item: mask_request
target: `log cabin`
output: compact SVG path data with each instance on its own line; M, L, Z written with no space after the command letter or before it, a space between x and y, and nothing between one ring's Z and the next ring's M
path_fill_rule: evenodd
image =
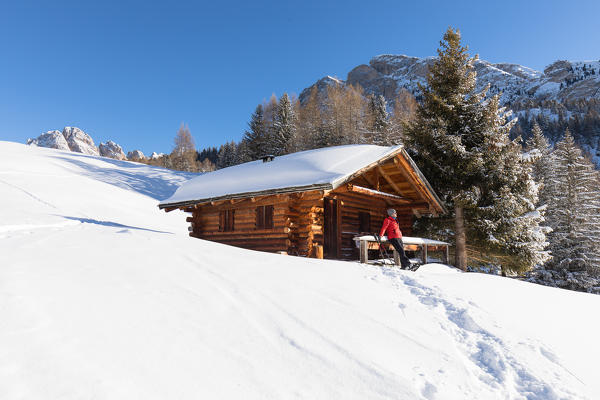
M388 208L396 208L402 232L410 236L414 219L424 215L439 215L447 212L443 204L416 165L402 146L347 145L305 151L276 157L268 156L262 159L203 174L183 184L172 196L159 204L159 208L168 212L178 209L189 214L189 236L254 250L285 253L293 255L313 257L322 252L327 259L358 259L359 254L353 239L356 235L378 231Z

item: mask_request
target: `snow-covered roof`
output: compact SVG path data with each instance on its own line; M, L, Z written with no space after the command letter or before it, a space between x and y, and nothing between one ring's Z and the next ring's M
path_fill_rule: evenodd
M198 176L185 183L169 198L160 203L159 207L178 206L186 203L211 201L223 198L244 197L274 191L278 193L295 192L313 189L334 189L348 180L354 173L380 161L394 156L402 151L402 146L389 147L372 145L347 145L304 151L276 157L271 162L254 161L218 170Z

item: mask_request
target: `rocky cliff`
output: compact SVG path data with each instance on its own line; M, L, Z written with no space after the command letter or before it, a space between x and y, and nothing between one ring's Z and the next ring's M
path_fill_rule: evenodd
M110 140L105 143L100 143L99 148L99 152L101 156L121 160L126 160L127 158L122 149L121 146Z
M557 61L548 66L541 72L518 64L502 63L494 64L479 59L475 63L478 89L483 89L486 85L490 85L489 95L501 94L500 100L503 105L530 99L564 101L593 98L600 99L600 61L583 61L579 62ZM384 95L391 103L400 90L406 90L418 97L419 93L418 84L425 85L428 68L435 61L434 57L425 58L411 57L404 55L380 55L370 60L369 64L359 65L350 71L345 81L326 76L301 92L300 100L304 102L314 85L321 91L329 84L333 83L361 85L367 94Z

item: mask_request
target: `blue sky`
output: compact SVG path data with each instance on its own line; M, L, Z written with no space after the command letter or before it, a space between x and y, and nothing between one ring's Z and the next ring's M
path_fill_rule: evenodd
M188 123L198 149L241 138L250 114L258 103L272 94L297 93L326 74L344 78L352 68L379 54L390 53L423 57L433 55L446 28L450 25L460 29L472 52L489 61L518 63L540 70L557 59L596 60L600 58L600 2L594 1L410 1L335 1L192 2L106 1L0 2L0 140L23 142L48 130L77 125L90 134L97 143L111 139L130 150L170 152L174 136L181 122Z

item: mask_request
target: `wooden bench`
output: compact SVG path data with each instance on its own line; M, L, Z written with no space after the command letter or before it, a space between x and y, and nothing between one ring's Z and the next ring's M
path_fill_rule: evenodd
M426 264L428 260L428 253L431 251L441 251L444 264L448 264L449 258L449 243L435 240L415 237L410 237L404 236L402 239L405 251L416 251L421 250L421 260L423 264ZM353 238L357 247L359 248L360 258L360 263L368 263L368 250L378 250L378 246L377 241L373 235L365 235L363 236L357 236ZM387 244L389 249L393 250L394 261L396 265L400 265L400 259L399 255L393 247L387 240L387 236L382 236L381 239L383 245Z

